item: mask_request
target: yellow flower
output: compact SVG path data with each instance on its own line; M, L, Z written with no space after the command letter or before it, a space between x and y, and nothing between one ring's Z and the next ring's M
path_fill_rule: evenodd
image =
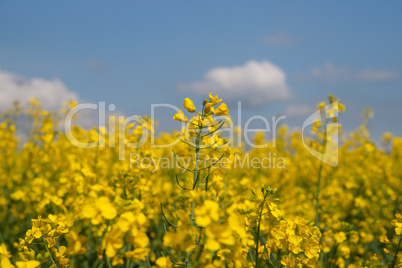
M295 260L288 256L289 255L284 255L286 256L283 256L281 260L281 264L285 266L286 267L294 267L295 265Z
M397 214L395 215L396 219L395 219L391 222L392 224L395 228L395 232L397 235L401 235L402 233L402 218L401 214Z
M112 263L112 266L121 265L125 264L124 263L124 261L122 257L116 256L112 259L111 265Z
M313 258L318 259L319 257L320 248L319 245L318 240L317 242L309 241L309 242L304 244L304 252L307 257L307 258L311 259Z
M341 111L345 112L345 106L343 104L339 103L338 106L339 111Z
M122 231L118 229L113 229L111 232L106 234L103 239L102 243L103 245L106 249L106 255L110 258L115 256L117 252L117 250L123 247L124 243L123 239L124 233L120 232Z
M193 250L194 246L193 244L191 235L187 233L183 232L171 233L173 232L169 232L165 234L163 238L163 242L164 246L167 246L173 248L174 250L181 251L185 251L189 252L189 251Z
M209 97L210 97L209 103L212 103L212 105L215 105L221 102L222 100L223 99L219 99L217 95L215 97L211 95L213 94L211 93L209 93Z
M273 228L271 231L272 236L277 240L285 239L286 237L286 233L276 228Z
M350 253L350 249L349 247L345 245L341 245L339 248L341 255L346 258L349 258Z
M219 205L216 201L206 200L203 206L199 208L195 211L195 220L197 224L198 225L204 227L208 225L213 221L218 221L219 219Z
M133 245L136 248L145 248L147 247L149 243L149 239L147 235L143 232L139 231L137 231L135 235L131 235L127 236L126 241Z
M229 246L233 246L235 243L235 239L233 235L232 234L232 230L227 226L219 224L215 224L210 226L206 229L206 233L208 238L206 244L206 248L210 250L215 251L219 250L221 248L221 244Z
M121 214L117 222L116 221L116 226L124 232L127 232L132 226L135 222L136 218L133 212L126 212L122 214Z
M133 250L125 252L125 257L135 262L142 260L146 260L146 257L149 253L149 248L137 248Z
M9 258L11 256L7 249L6 245L5 244L1 244L0 247L0 256L7 256Z
M204 113L207 114L211 111L211 108L213 104L211 103L207 103L204 108Z
M92 224L97 225L101 223L104 219L112 220L113 219L117 216L117 211L113 204L107 196L103 196L99 197L95 202L96 203L91 203L85 204L82 210L82 217L91 219Z
M281 215L282 214L280 210L278 209L277 204L276 204L273 202L269 202L268 204L271 214L278 220L280 219Z
M336 233L334 236L335 241L339 244L346 240L347 238L345 233L343 232L338 232L340 233Z
M102 216L106 219L110 220L115 218L117 214L117 210L116 209L110 201L108 197L104 196L103 196L98 199L97 205L101 212Z
M35 260L31 260L29 261L17 261L16 264L18 268L35 268L39 266L40 264L40 262Z
M223 102L220 106L215 109L212 108L213 113L218 116L223 115L225 116L229 114L229 111L226 104L224 103Z
M395 232L397 235L401 235L402 233L402 223L396 223L395 225L396 229L395 227Z
M196 111L196 107L194 105L192 100L188 98L187 98L183 100L185 101L184 102L183 105L186 110L191 113L195 112Z
M247 237L247 233L245 228L244 226L245 222L244 218L240 215L233 214L229 216L228 221L229 225L233 231L238 234L240 238L244 239Z
M66 235L66 239L68 243L68 254L71 255L73 254L80 255L84 254L86 251L86 244L88 243L88 239L86 236L80 235L73 231L71 231Z
M59 246L61 247L57 250L55 247L53 250L54 256L55 258L59 263L61 267L65 267L68 266L69 260L69 259L65 257L66 251L67 251L66 247L62 246Z
M173 267L171 263L171 262L168 257L159 257L156 261L156 265L157 263L158 267L165 268L169 268Z
M321 102L318 104L318 108L320 109L324 109L326 104L325 102Z
M179 110L173 117L174 120L177 120L183 123L184 123L188 122L188 118L183 114L182 110Z
M12 256L11 255L7 249L6 245L5 244L1 244L0 247L0 266L6 268L14 268L15 266L11 264L10 260L8 259Z

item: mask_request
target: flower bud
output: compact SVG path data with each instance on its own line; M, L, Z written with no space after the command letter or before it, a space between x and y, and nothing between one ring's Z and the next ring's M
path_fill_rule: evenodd
M196 111L196 107L194 105L192 100L188 98L187 97L184 101L183 105L186 110L191 113L195 112Z

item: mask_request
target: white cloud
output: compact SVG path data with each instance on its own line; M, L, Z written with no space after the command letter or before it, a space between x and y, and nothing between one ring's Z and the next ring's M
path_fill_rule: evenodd
M91 72L96 73L100 72L103 68L103 66L102 62L98 59L92 59L87 62L87 67Z
M214 68L207 72L202 80L185 85L180 85L178 90L185 91L190 91L205 95L211 92L218 95L226 100L237 101L242 101L247 105L260 106L272 101L289 99L292 94L290 89L286 82L286 75L279 67L265 60L260 62L252 60L241 66L227 67L220 67Z
M364 70L359 72L355 74L355 78L358 80L371 81L392 80L400 78L400 74L396 71L388 70L379 70L367 69L369 70Z
M304 116L309 114L312 113L312 110L310 106L306 105L290 105L286 107L284 115L287 116L291 117L295 117Z
M350 68L346 67L337 67L335 66L331 63L327 63L323 65L325 66L320 67L316 67L311 69L310 73L306 74L301 73L298 77L313 81L317 81L332 82L340 80L344 80L350 78L351 74Z
M40 100L43 108L51 110L59 108L63 101L78 100L78 95L70 90L58 79L48 80L40 78L25 78L23 76L0 70L0 109L9 108L13 101L17 100L24 104L32 97Z
M292 45L296 43L297 42L296 38L293 37L284 32L277 32L279 33L269 35L264 38L263 41L265 44L274 45Z
M313 81L333 82L338 81L385 81L398 79L401 77L398 71L390 70L368 69L357 71L345 66L341 67L337 67L331 63L327 63L320 67L312 68L310 72L306 74L304 73L298 73L297 78Z

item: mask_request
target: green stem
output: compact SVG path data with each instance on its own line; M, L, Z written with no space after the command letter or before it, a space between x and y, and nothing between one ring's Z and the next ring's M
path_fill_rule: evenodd
M206 176L205 179L205 191L208 191L208 183L210 171L210 170L209 168Z
M322 171L323 167L323 155L326 149L327 143L327 127L326 116L324 122L325 122L324 127L324 138L323 145L321 153L320 165L318 173L318 180L316 192L316 206L315 208L316 212L315 225L319 228L320 217L319 216L319 196L321 184ZM325 113L324 111L324 115L325 117Z
M392 268L395 268L396 263L397 259L401 244L402 239L402 235L399 240L399 242L394 256L392 264Z
M149 255L146 257L146 262L149 268L151 268L152 267L150 262Z
M200 129L198 133L197 132L196 149L196 156L195 163L194 176L193 185L193 189L194 191L197 187L198 183L198 178L199 176L198 171L198 167L199 155L201 139L201 126Z
M59 266L55 261L52 254L49 249L47 245L47 243L44 237L42 237L45 247L50 256L52 262L56 268L59 268Z
M337 251L339 244L337 244L334 249L331 260L330 264L330 268L334 267L332 266L335 265L336 261L335 256L336 258Z
M258 225L257 229L256 244L256 253L255 267L257 268L259 264L259 254L258 250L259 248L260 232L260 227L261 223L262 215L263 210L266 199L266 194L264 194L264 199L262 203L261 202L261 207L259 215Z
M110 261L107 255L106 256L106 252L105 254L106 262L108 267L111 268L112 268Z
M193 181L193 185L192 189L194 190L197 188L198 182L199 173L198 168L199 154L201 142L202 126L202 125L199 126L199 130L197 133L196 145L195 160L194 177ZM192 201L191 204L191 219L193 222L194 218L194 201ZM202 119L203 121L203 116Z
M196 262L198 262L200 258L204 247L204 243L201 243L202 229L200 229L199 240L198 238L198 243L200 246L199 245L199 250L196 257Z
M1 232L0 233L0 241L1 243L5 243L5 240Z

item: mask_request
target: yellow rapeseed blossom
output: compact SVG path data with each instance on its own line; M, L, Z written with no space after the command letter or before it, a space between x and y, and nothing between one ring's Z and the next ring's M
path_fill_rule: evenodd
M168 257L159 257L156 261L156 263L157 267L164 268L169 268L173 267L171 263L171 262Z
M1 244L0 247L0 267L8 268L12 268L16 267L10 262L11 255L7 249L6 245L5 244Z
M17 261L16 264L18 268L35 268L40 266L40 262L35 260L31 260L27 261Z
M401 235L402 233L402 218L401 214L397 214L395 215L396 219L392 221L392 223L395 228L395 232L397 235Z
M213 113L218 116L222 115L225 116L229 114L229 111L226 104L224 103L221 104L221 105L216 108L217 109L212 108Z
M191 113L194 113L196 111L196 107L194 105L192 100L188 98L187 97L184 101L183 105L186 110Z
M204 112L205 114L209 114L211 110L213 103L207 103L204 108Z
M179 110L173 117L174 120L177 120L183 123L184 123L188 122L188 118L183 114L182 110Z
M195 217L197 225L204 227L209 225L213 221L218 221L219 219L219 204L215 202L210 200L206 200L203 206L202 206L197 209L195 213Z
M217 95L213 96L212 93L209 93L209 97L210 97L209 103L212 103L212 105L215 105L221 102L222 100L223 99L219 99Z

